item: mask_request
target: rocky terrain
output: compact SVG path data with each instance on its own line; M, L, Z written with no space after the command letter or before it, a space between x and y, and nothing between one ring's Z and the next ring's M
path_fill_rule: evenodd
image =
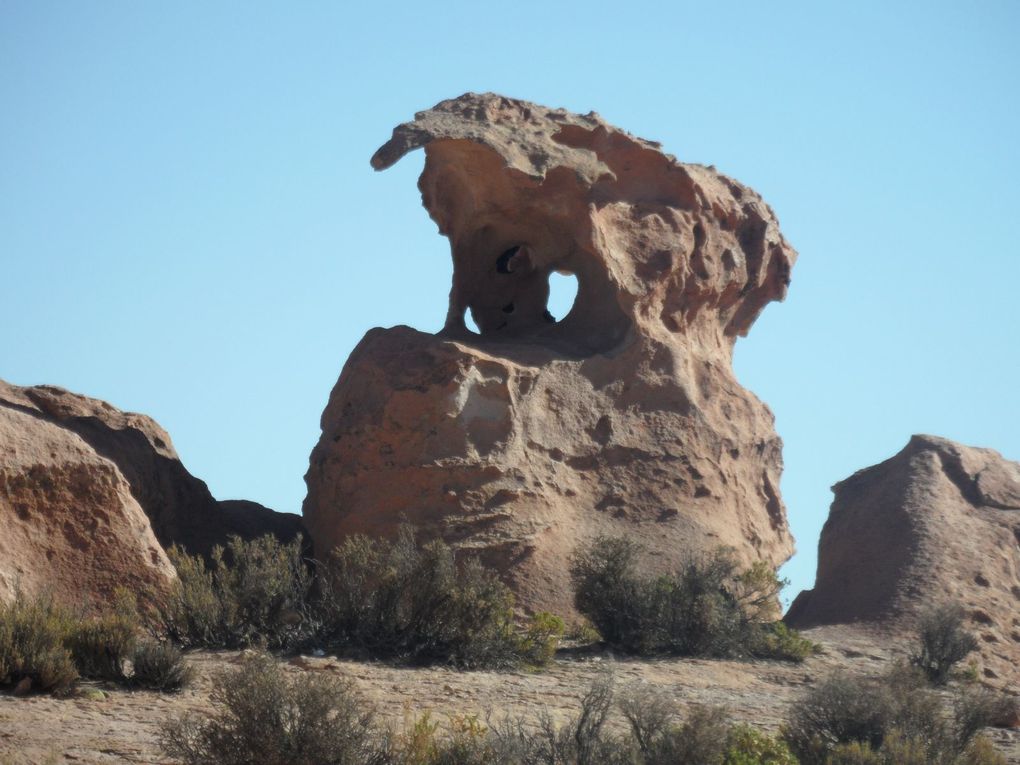
M619 659L605 654L561 658L543 672L464 672L441 668L416 669L325 658L298 657L287 662L288 673L332 672L353 679L360 693L373 704L381 720L399 728L427 710L443 724L453 715L522 715L531 721L544 709L561 723L575 712L578 701L598 675L611 670L618 686L647 682L665 689L682 705L699 704L729 707L734 718L775 731L789 708L812 684L837 669L856 675L872 676L881 673L906 654L900 645L884 634L860 628L815 628L806 633L825 649L801 665L762 661L650 660ZM91 688L83 698L64 700L44 696L23 698L0 696L0 764L35 765L39 763L165 763L155 740L160 723L175 715L209 709L210 677L240 660L238 652L192 653L190 661L199 673L194 687L176 696L108 688ZM989 729L988 734L1014 765L1020 762L1020 731Z
M383 170L417 147L426 152L420 184L426 209L450 241L454 268L446 325L435 336L406 327L370 330L348 359L321 418L322 434L310 457L303 519L320 558L352 532L391 537L404 521L481 557L507 580L524 609L575 615L566 561L574 548L603 533L642 542L658 570L671 570L684 555L730 546L741 564L782 564L794 551L779 487L783 449L768 408L735 380L732 348L769 302L784 299L796 254L781 235L774 213L756 193L709 167L685 164L591 114L580 115L492 95L469 94L440 104L398 128L371 161ZM284 658L290 673L336 673L352 678L383 720L399 727L427 709L440 719L463 714L567 717L594 678L611 666L618 683L655 683L686 704L725 705L736 719L775 730L800 694L833 671L875 676L907 656L907 636L926 609L961 602L979 644L978 679L1020 697L1020 467L997 453L930 436L914 436L902 452L839 483L821 538L816 586L798 596L785 619L823 647L801 665L771 661L639 660L564 650L545 672L470 672L309 657ZM52 386L20 387L0 382L0 597L50 590L75 603L105 603L118 585L154 600L177 576L165 552L172 543L204 555L231 534L294 539L303 520L244 501L219 501L182 464L167 433L151 418ZM189 653L198 681L181 694L169 696L86 682L74 698L0 695L0 764L60 762L161 762L155 732L171 715L208 709L211 677L240 660L238 652ZM577 275L578 298L566 317L551 317L547 305L551 272ZM990 732L1012 763L1020 763L1020 729Z
M232 533L249 539L269 532L290 540L301 529L298 516L276 513L252 502L214 500L205 483L191 475L182 464L166 431L146 415L123 412L105 402L51 386L19 387L0 381L0 529L0 597L10 597L17 585L28 591L50 590L103 602L117 584L127 586L146 599L156 594L174 575L163 549L178 543L194 553L205 554Z
M835 497L819 543L818 570L815 588L798 595L785 619L797 627L831 624L869 623L887 628L909 628L925 610L954 600L966 607L971 629L980 637L981 671L987 682L1020 691L1020 464L1008 461L992 450L964 446L942 438L917 435L898 454L882 463L862 470L833 487Z
M352 532L392 535L402 519L475 553L503 573L526 609L572 611L564 559L576 546L599 534L622 534L641 540L665 569L681 554L730 545L743 562L784 562L794 549L778 487L783 463L770 410L735 380L731 365L733 345L769 302L784 298L796 254L781 235L774 213L755 192L709 167L679 163L653 143L633 137L591 114L579 115L491 94L470 94L441 103L398 128L371 161L382 170L411 150L424 147L427 162L419 182L425 207L451 245L454 271L445 328L435 336L404 327L371 330L349 357L322 416L322 436L311 456L303 515L317 550L327 550ZM548 314L549 274L555 271L577 275L578 299L564 318ZM466 329L468 310L480 331Z

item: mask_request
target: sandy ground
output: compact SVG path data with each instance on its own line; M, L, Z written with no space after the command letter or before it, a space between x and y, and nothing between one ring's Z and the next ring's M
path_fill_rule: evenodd
M681 704L708 704L729 707L735 719L773 730L781 723L787 707L813 683L838 668L853 674L878 674L903 655L889 638L845 629L819 628L804 633L823 646L823 652L799 665L763 661L643 660L616 658L608 654L559 657L551 667L541 672L461 672L444 668L408 669L379 664L325 658L297 657L286 661L287 672L330 672L351 678L366 698L374 704L381 719L401 726L427 709L438 721L457 714L522 715L532 719L543 709L562 721L574 712L578 700L598 675L610 669L619 688L635 683L650 683L674 695ZM181 694L167 695L102 686L104 698L69 698L0 696L0 765L59 763L170 763L159 751L156 735L161 722L189 710L208 710L212 676L242 659L240 652L197 652L188 657L197 674L194 684ZM1013 764L1020 765L1020 730L989 730L991 737Z

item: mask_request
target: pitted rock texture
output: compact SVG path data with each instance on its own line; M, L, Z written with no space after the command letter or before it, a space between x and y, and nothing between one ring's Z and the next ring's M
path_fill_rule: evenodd
M684 164L590 114L583 116L494 95L469 94L440 104L398 128L371 161L382 170L413 149L424 147L426 164L419 183L428 212L451 242L454 272L445 328L435 336L404 327L371 330L349 357L322 417L322 437L311 455L303 517L319 553L354 532L391 535L402 518L499 566L526 608L572 612L566 560L575 547L598 534L625 534L643 541L665 569L683 552L730 544L743 560L782 563L793 550L780 493L781 447L769 409L736 382L730 365L735 338L746 333L767 302L784 298L796 253L783 239L772 211L756 193L708 167ZM556 271L577 275L578 293L572 310L558 321L547 312L549 274ZM480 332L466 328L465 312L469 310Z
M151 538L158 552L154 564L158 569L168 565L162 549L178 543L191 552L206 555L232 533L249 538L272 532L285 541L293 538L301 528L299 516L274 512L250 501L215 501L204 482L191 475L183 466L166 431L146 415L120 411L108 403L51 386L18 387L0 381L0 412L8 426L0 434L0 475L5 476L0 492L0 511L11 518L20 535L6 533L0 541L0 570L7 572L17 568L25 579L61 578L47 554L24 557L26 540L61 552L60 534L53 536L53 529L66 528L70 547L81 552L81 567L98 577L107 566L114 580L123 567L107 563L92 547L117 533L103 530L104 519L125 515L142 524L144 532L125 534L123 543L131 549L141 537Z
M49 591L72 602L101 602L110 598L117 586L125 586L144 596L157 597L173 579L174 571L124 476L113 462L102 456L75 433L47 419L24 392L0 382L0 586L0 600L10 599L18 588L27 594Z
M963 604L969 616L969 627L979 638L983 677L1020 689L1020 553L1020 465L989 449L968 447L934 436L917 435L893 458L860 471L834 486L834 501L820 538L816 584L813 589L799 594L785 619L796 627L857 622L909 629L924 610L952 600Z

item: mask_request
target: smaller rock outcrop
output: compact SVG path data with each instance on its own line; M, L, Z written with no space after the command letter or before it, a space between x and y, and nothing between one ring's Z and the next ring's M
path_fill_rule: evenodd
M45 587L101 598L119 583L140 591L158 589L174 575L163 549L177 543L195 554L206 555L232 533L249 539L269 532L287 542L302 529L299 516L274 512L252 501L215 501L204 482L191 475L182 464L166 431L146 415L124 412L107 403L51 386L18 387L0 381L0 540L0 597L8 597L18 584L27 590Z
M967 610L973 631L979 636L985 678L1020 684L1020 530L1020 464L1006 460L994 450L964 446L942 438L917 435L895 457L858 472L833 487L835 497L819 542L818 569L815 587L798 595L785 619L795 627L864 622L895 628L911 626L922 611L947 600L959 601Z
M30 399L4 385L0 419L0 599L10 599L17 589L30 593L48 590L75 601L101 601L110 597L117 586L125 586L140 594L158 595L173 579L174 571L127 482L114 463L100 455L77 434L44 419Z

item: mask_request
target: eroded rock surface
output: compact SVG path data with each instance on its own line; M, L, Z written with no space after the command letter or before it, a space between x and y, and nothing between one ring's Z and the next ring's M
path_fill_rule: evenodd
M18 587L27 594L48 590L73 602L108 600L116 587L124 585L139 593L155 595L164 590L175 574L130 486L115 464L102 456L78 435L45 418L32 401L19 390L0 383L0 599L10 599Z
M910 628L923 610L947 601L958 601L967 609L971 629L979 636L982 670L988 681L999 681L1020 690L1020 544L1020 464L1006 460L994 450L964 446L942 438L917 435L893 458L858 472L833 487L835 497L820 539L816 585L798 596L785 619L797 627L856 622Z
M191 475L181 463L168 434L151 417L120 411L110 404L51 386L18 387L0 381L0 530L0 596L8 594L19 576L27 588L35 583L55 585L80 584L85 592L106 593L108 582L134 585L161 581L171 574L163 549L177 543L194 553L207 554L214 544L222 544L230 533L249 538L270 532L288 541L300 530L300 517L274 512L252 502L214 500L205 483Z
M708 167L680 163L653 144L616 129L593 113L584 116L493 95L469 94L440 104L398 128L371 161L382 170L413 149L424 148L426 161L419 183L425 206L451 244L454 272L445 328L435 336L404 327L371 330L348 359L322 417L322 437L311 455L303 517L319 552L354 532L391 535L402 518L480 555L502 570L526 607L571 612L566 560L575 546L598 534L625 534L644 542L667 568L682 551L730 544L742 558L779 564L791 555L792 543L779 490L781 447L769 409L734 380L731 363L733 345L770 301L784 298L796 253L784 240L772 211L756 193ZM577 275L578 295L571 312L557 320L548 314L549 274L556 271ZM465 327L465 312L470 311L479 333Z

